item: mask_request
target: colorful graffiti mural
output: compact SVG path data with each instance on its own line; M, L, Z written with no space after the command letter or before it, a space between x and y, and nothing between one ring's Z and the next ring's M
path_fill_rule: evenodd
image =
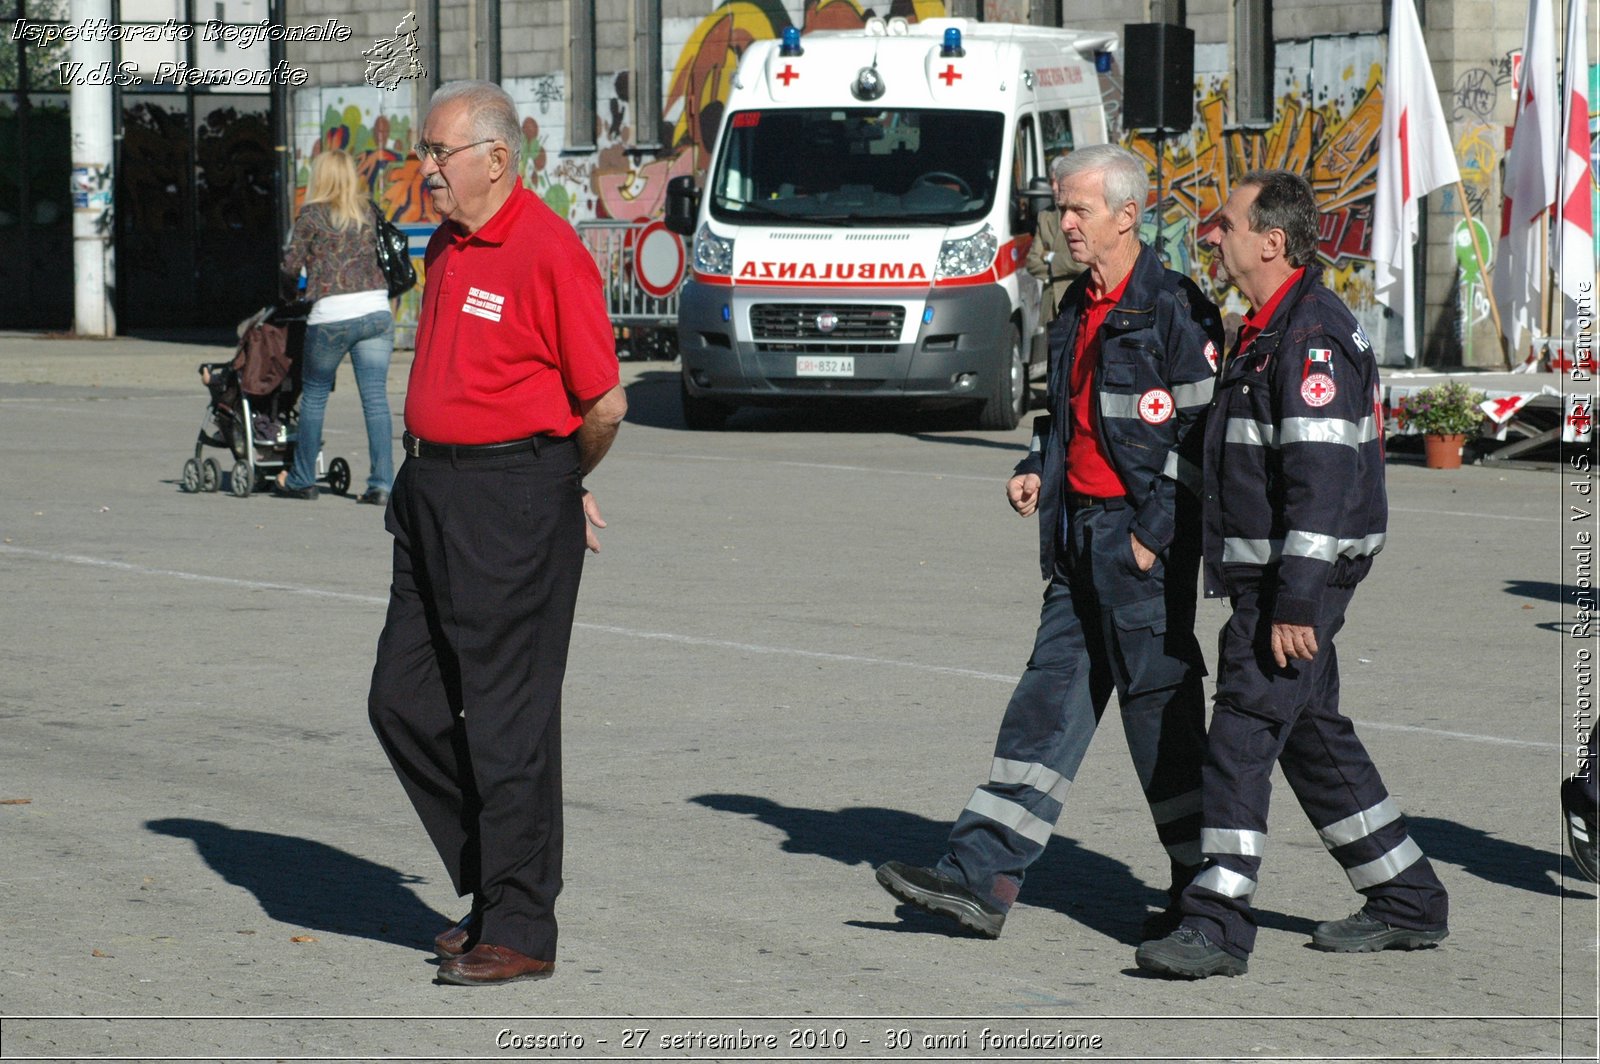
M1231 193L1233 182L1252 169L1267 167L1290 169L1308 175L1323 212L1319 246L1329 284L1350 303L1373 317L1371 267L1368 259L1370 212L1376 184L1377 150L1382 112L1382 65L1387 41L1376 35L1279 46L1277 58L1276 106L1270 127L1245 129L1232 124L1226 49L1218 45L1196 48L1197 84L1196 122L1190 134L1155 141L1142 134L1125 134L1122 142L1146 159L1161 179L1143 231L1152 242L1158 231L1172 267L1204 279L1227 311L1238 315L1244 308L1237 295L1215 282L1213 265L1198 243Z

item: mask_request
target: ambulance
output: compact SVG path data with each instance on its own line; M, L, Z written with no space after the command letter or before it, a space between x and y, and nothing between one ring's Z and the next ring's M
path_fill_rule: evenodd
M693 429L718 429L740 405L878 399L965 405L984 429L1013 429L1028 408L1029 380L1043 375L1047 358L1038 281L1023 270L1037 211L1050 205L1048 162L1077 146L1105 142L1107 129L1097 70L1108 69L1115 35L941 18L914 23L873 18L860 30L819 32L751 43L736 70L703 191L689 175L669 184L665 224L691 241L689 274L680 293L678 329L685 420Z

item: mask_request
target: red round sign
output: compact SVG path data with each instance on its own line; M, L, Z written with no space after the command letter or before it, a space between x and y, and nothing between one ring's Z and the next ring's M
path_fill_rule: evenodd
M638 233L634 241L634 275L641 289L653 297L664 298L675 292L682 280L686 263L686 257L682 240L658 219L644 226Z

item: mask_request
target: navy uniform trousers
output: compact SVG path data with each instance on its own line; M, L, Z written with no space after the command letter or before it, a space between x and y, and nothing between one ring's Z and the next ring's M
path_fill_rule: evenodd
M1033 653L1008 705L1000 727L989 781L979 786L952 828L948 851L934 870L961 883L1004 911L1014 902L1028 866L1042 854L1110 695L1115 688L1133 764L1171 863L1173 900L1199 866L1200 771L1204 752L1203 660L1193 630L1197 561L1191 554L1167 573L1161 556L1147 574L1138 571L1128 539L1133 510L1121 501L1067 510L1054 576L1046 590Z
M1391 925L1420 930L1442 929L1447 923L1447 893L1414 840L1350 721L1339 712L1339 679L1335 638L1355 589L1328 587L1315 627L1318 652L1311 662L1291 661L1286 669L1277 668L1270 649L1271 609L1256 590L1246 590L1233 598L1233 614L1220 634L1217 688L1204 775L1204 825L1201 838L1206 867L1182 894L1183 923L1201 929L1217 946L1241 958L1253 949L1256 928L1251 905L1265 846L1272 769L1277 764L1312 825L1375 917Z
M554 961L557 931L554 904L562 885L561 693L584 551L584 535L577 447L570 439L537 440L539 449L485 458L407 458L397 476L386 523L394 539L393 583L386 623L380 638L369 699L370 722L461 896L472 895L483 916L482 942L509 947L536 959Z

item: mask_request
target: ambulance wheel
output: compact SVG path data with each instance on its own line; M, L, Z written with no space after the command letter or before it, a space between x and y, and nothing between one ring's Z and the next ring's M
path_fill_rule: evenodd
M339 495L346 495L351 482L351 470L346 460L341 457L335 457L329 464L327 475L327 482L331 491Z
M202 475L200 465L193 459L188 459L184 464L182 469L181 484L183 491L190 493L196 493L202 490Z
M718 401L696 397L691 394L686 384L680 379L683 416L686 426L693 431L717 431L724 428L732 412L731 408Z
M1014 325L1010 330L1009 347L1003 364L993 376L988 396L979 412L978 427L985 430L1010 430L1017 426L1029 406L1028 369L1023 350L1020 334Z
M201 485L203 490L207 492L217 492L220 486L222 475L219 464L212 458L208 458L201 464Z
M248 497L251 493L253 486L253 474L249 465L242 461L236 463L232 468L230 476L230 490L233 495L240 498Z

